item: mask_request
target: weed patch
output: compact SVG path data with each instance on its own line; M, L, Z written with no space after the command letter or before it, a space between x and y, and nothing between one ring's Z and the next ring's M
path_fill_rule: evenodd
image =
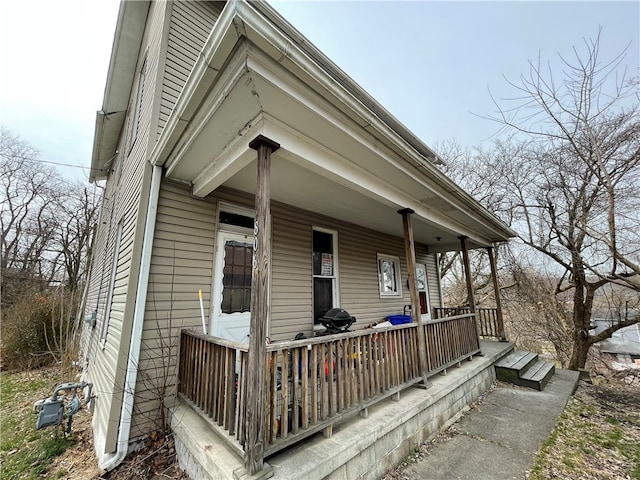
M0 373L0 390L1 394L0 417L0 461L3 479L12 480L34 479L45 472L52 459L62 454L75 443L74 439L56 435L56 431L52 428L37 431L35 427L36 417L32 412L33 401L49 396L56 383L56 371L50 368L40 370L15 373L4 372Z
M538 480L554 478L573 479L614 479L627 478L640 480L640 406L637 401L637 396L632 393L636 386L613 381L599 386L581 383L575 395L570 400L551 435L544 443L536 459L536 463L528 478L532 480Z

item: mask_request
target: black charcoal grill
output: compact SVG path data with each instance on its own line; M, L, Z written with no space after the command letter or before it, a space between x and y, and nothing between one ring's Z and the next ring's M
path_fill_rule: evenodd
M335 308L328 310L320 320L322 324L327 330L326 334L334 334L348 331L349 327L356 321L355 317L350 316L348 312L340 308Z

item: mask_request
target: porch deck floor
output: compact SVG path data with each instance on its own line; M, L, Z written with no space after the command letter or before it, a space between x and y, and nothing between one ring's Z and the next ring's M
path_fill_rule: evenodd
M266 460L273 472L273 479L318 479L381 478L387 469L399 463L411 449L458 419L495 378L493 364L513 349L513 344L506 342L481 341L482 356L475 356L472 361L463 361L460 367L449 368L446 374L439 374L431 378L429 389L409 388L401 392L399 402L388 399L370 407L367 418L356 417L334 427L331 439L318 434L297 445L276 454ZM205 420L185 404L178 404L173 413L172 427L178 439L178 450L188 448L190 453L180 463L193 478L232 478L243 470L243 460L226 446L209 428Z

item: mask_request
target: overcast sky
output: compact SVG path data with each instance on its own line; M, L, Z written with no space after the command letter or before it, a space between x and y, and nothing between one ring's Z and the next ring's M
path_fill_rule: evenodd
M403 123L429 145L454 138L463 145L474 145L489 141L497 129L495 124L481 117L495 112L488 90L497 98L513 97L514 93L504 77L514 81L528 70L528 61L540 55L556 64L558 52L570 58L573 46L582 48L584 38L594 38L602 27L601 59L611 59L629 44L626 61L629 76L639 76L640 6L639 1L617 2L470 2L296 1L271 2L284 17ZM90 161L96 112L101 106L118 8L118 0L0 0L0 122L39 149L43 160L87 167ZM86 172L78 168L64 170L65 174L86 178Z

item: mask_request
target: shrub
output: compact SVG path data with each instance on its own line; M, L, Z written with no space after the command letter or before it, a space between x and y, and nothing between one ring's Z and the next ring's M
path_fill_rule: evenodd
M12 305L4 310L1 326L1 336L2 368L21 370L35 368L57 361L63 361L69 354L76 355L73 315L75 311L75 302L72 295L65 294L64 290L49 290L41 291L31 288L25 290L16 298Z

